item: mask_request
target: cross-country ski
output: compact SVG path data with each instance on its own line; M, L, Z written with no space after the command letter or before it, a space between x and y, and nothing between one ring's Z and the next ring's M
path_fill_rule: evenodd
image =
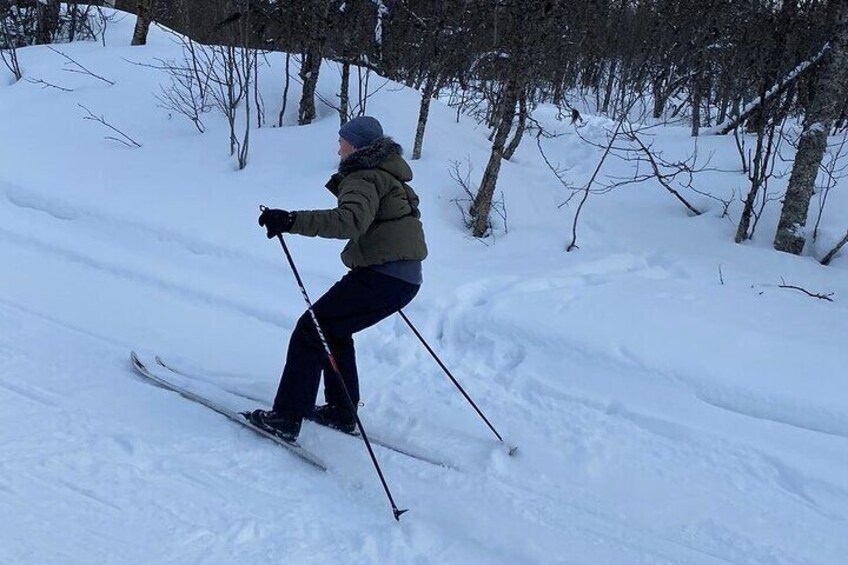
M305 462L322 471L328 470L325 464L315 455L306 450L295 442L285 440L278 437L271 432L256 426L250 422L240 413L229 409L201 395L183 388L156 374L154 369L141 361L137 353L133 351L130 355L130 360L135 372L157 386L171 391L193 402L204 406L220 414L233 422L237 423L278 444Z
M441 467L453 469L458 469L457 465L449 462L397 441L392 441L381 436L376 436L373 432L368 436L374 444L417 460ZM214 384L214 380L209 375L203 375L181 368L157 355L154 359L157 365L177 375L201 381L208 384ZM267 401L257 397L234 390L225 386L215 385L222 390L230 394L260 405L265 405ZM315 420L310 414L306 419L318 425L353 438L361 439L357 431L347 432Z

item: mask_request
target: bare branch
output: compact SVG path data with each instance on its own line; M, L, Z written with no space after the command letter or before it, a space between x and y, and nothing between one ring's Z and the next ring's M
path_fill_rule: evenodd
M783 279L781 279L783 284L779 285L778 284L778 288L790 289L797 290L811 297L828 301L833 303L833 299L829 298L835 294L833 293L824 294L818 293L814 293L807 290L801 287L792 285L787 285Z
M36 79L26 78L27 82L40 85L43 88L54 88L66 92L72 92L75 90L69 88L58 86L40 79Z
M556 137L553 135L546 133L544 129L540 127L536 137L536 143L540 154L549 169L563 187L572 193L565 201L558 205L558 208L568 205L573 198L579 193L579 190L575 190L574 185L565 179L563 173L569 169L564 169L559 166L552 163L543 149L541 142L542 137Z
M473 201L474 195L471 186L471 173L473 169L469 155L466 158L466 169L463 173L461 161L456 160L452 161L449 173L451 177L460 187L467 197L451 199L455 203L460 210L463 222L466 228L470 228L473 223L473 219L466 213L469 206Z
M584 193L580 203L575 214L572 227L572 240L566 250L569 252L579 248L576 244L577 234L577 225L580 214L587 200L590 193L590 189L600 171L602 166L610 152L616 139L619 134L624 123L626 121L629 110L635 101L634 99L630 104L626 111L623 112L606 148L604 153L598 163L594 172L584 188Z
M628 120L622 131L622 135L630 145L619 145L613 144L610 148L610 155L625 162L633 163L635 172L626 177L606 175L612 182L605 185L603 189L596 189L595 193L605 193L622 186L637 184L654 179L667 191L683 204L694 216L704 213L688 202L678 189L672 183L701 195L724 203L725 212L732 201L726 201L699 190L694 187L695 174L707 171L716 171L717 169L708 167L712 154L708 157L703 165L698 165L698 155L696 150L685 159L673 161L665 158L662 152L655 150L652 142L648 143L644 141L645 133L656 126L637 127ZM581 135L578 128L578 134L584 141L597 148L606 150L606 146L594 142Z
M651 150L649 146L646 146L632 125L629 124L624 134L637 145L642 155L649 164L653 172L653 175L661 185L684 205L688 209L695 215L699 215L703 213L693 206L676 190L671 185L668 181L681 173L688 173L690 178L689 183L691 187L692 181L692 175L693 171L684 163L679 163L675 164L677 170L670 174L665 174L661 171L657 159Z
M114 86L116 83L97 74L91 71L75 60L66 54L48 45L48 49L60 55L68 61L74 68L65 68L64 71L88 75Z
M116 141L130 147L134 147L139 148L143 146L107 122L103 116L97 116L89 109L81 104L77 104L89 114L83 117L84 120L89 120L98 122L120 135L122 137L120 138L109 136L105 139Z
M822 186L818 187L818 210L812 236L815 241L817 238L820 225L830 192L837 184L840 179L846 176L846 168L848 165L842 163L848 141L848 130L843 135L841 139L836 145L833 151L826 151L825 157L820 165L820 171L824 173Z

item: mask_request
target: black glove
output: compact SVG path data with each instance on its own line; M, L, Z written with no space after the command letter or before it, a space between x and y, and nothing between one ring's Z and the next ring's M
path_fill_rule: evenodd
M265 208L260 215L258 221L259 225L266 228L268 238L271 239L289 231L292 227L295 221L296 213L287 211L286 210Z

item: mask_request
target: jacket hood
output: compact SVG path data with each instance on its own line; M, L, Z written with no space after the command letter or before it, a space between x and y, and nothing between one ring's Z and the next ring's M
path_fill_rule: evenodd
M391 138L384 135L373 143L357 150L339 164L338 171L343 176L358 170L373 169L381 169L403 182L411 181L413 177L412 170L402 156L402 147Z

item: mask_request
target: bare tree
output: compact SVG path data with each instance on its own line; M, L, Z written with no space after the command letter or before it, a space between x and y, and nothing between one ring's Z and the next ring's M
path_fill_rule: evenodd
M156 0L138 0L136 9L137 17L132 40L131 45L136 46L145 45L147 41L148 32L153 19Z
M762 111L762 105L771 102L782 95L807 73L815 70L826 50L822 49L809 60L802 62L786 76L766 91L764 96L759 97L748 105L733 118L714 127L708 133L723 135L735 130L756 113Z
M508 80L504 87L505 91L501 102L497 128L493 139L491 153L480 184L470 211L473 220L472 233L475 237L484 237L490 229L489 215L501 165L506 140L511 129L515 111L515 107L520 91L523 86L518 80Z
M244 168L247 163L247 148L249 144L250 118L250 89L252 57L256 55L254 51L233 46L214 46L209 49L212 60L209 79L211 88L210 92L215 106L226 118L229 128L229 140L230 154L237 157L239 168ZM243 123L244 131L239 135L239 107L243 107L244 117Z
M473 170L470 158L467 155L464 164L456 160L451 162L451 167L449 171L450 176L460 188L464 195L451 200L458 208L461 214L464 226L470 229L473 225L473 218L469 215L468 211L474 199L474 194L471 189L471 177ZM506 206L503 200L503 194L501 193L500 198L493 199L492 206L492 210L501 218L504 234L509 232Z
M36 3L37 22L35 40L35 44L46 45L52 43L59 29L60 23L60 13L61 5L59 0L43 0Z
M333 0L309 0L308 7L309 27L309 34L304 49L299 76L302 82L302 92L298 115L298 125L306 125L312 123L316 116L315 97L321 64L324 56L324 49L327 38L327 22L330 9Z
M0 59L12 73L16 81L21 80L23 75L18 58L17 48L27 44L24 39L25 33L20 27L20 19L17 12L13 10L13 6L9 3L0 2Z
M833 2L837 5L836 23L834 35L815 81L815 94L807 109L802 127L802 131L774 242L775 249L797 255L802 252L806 241L804 230L817 175L827 146L827 138L834 120L838 117L838 103L848 72L848 1Z
M18 56L18 48L33 45L46 45L54 43L93 39L105 28L108 19L98 7L88 5L80 6L73 3L67 3L63 9L59 0L0 0L0 60L12 73L17 81L23 77L23 71ZM45 82L36 80L41 86L60 87Z
M470 15L467 9L468 2L461 0L398 0L392 3L394 10L392 17L393 26L407 31L404 42L395 41L389 48L393 55L403 59L406 67L396 78L401 79L409 86L421 90L418 118L411 159L416 160L421 157L431 102L451 76L458 73L457 69L470 52L468 40L471 31L469 23Z
M734 241L738 243L752 238L760 217L769 197L768 190L769 181L775 174L776 157L779 153L780 146L784 138L782 124L772 120L766 122L761 120L757 123L756 142L753 153L749 150L744 168L747 172L750 186L743 208ZM761 101L761 108L766 109L766 102ZM765 99L765 93L761 96Z
M423 90L421 94L421 98L413 150L411 158L414 160L420 159L423 147L424 136L429 115L430 105L432 99L435 94L437 85L437 77L431 75L427 79Z
M344 125L349 120L349 95L350 73L350 63L344 62L341 66L341 82L339 98L339 111L340 125Z
M288 92L289 92L291 76L290 71L290 66L291 54L287 52L285 55L285 76L281 107L278 118L278 127L283 127L284 117L288 102Z
M510 161L519 146L525 132L529 115L527 89L523 89L518 98L518 119L513 137L503 152L503 158Z
M3 43L7 47L0 47L0 59L4 64L12 73L16 81L21 80L23 75L17 55L17 46L12 39L11 34L8 29L9 24L7 19L0 16L0 32L3 37Z
M823 176L823 181L816 191L818 195L818 208L815 223L812 234L813 240L817 240L819 228L828 199L832 190L838 184L839 180L848 176L848 163L843 162L845 151L848 147L848 131L842 133L841 139L833 145L831 150L826 151L826 162L822 162L820 176Z
M158 68L169 75L170 82L168 86L160 85L160 92L155 96L163 108L184 116L189 119L200 133L205 133L203 115L211 109L210 86L216 61L214 52L181 34L174 34L182 46L182 60L159 61Z
M245 169L248 162L251 122L251 99L249 93L251 84L256 84L257 77L254 74L257 67L255 63L258 57L258 51L247 47L243 47L239 62L241 68L239 74L243 83L245 91L245 95L243 98L243 130L241 139L238 144L237 159L239 170ZM262 108L256 107L256 111L258 114Z
M535 76L544 57L546 45L545 38L562 24L563 4L553 1L529 4L516 0L506 0L496 6L497 22L503 26L503 42L502 51L490 57L491 67L502 79L498 102L494 106L493 117L494 127L491 154L470 212L474 219L472 234L476 237L484 237L489 231L489 215L507 139L513 124L516 105L521 94Z

